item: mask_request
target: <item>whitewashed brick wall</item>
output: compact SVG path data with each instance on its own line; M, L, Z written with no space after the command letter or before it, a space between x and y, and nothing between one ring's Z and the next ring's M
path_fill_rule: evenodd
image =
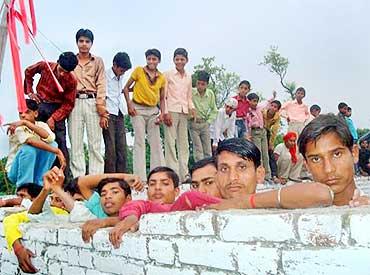
M80 225L62 224L23 224L24 244L37 255L33 262L40 270L39 274L66 275L128 274L136 275L143 274L149 275L200 274L310 274L370 274L370 207L352 209L347 207L331 207L320 209L298 210L237 210L221 212L214 211L200 212L183 212L167 214L155 214L147 215L142 218L140 232L126 234L120 249L113 249L108 240L108 229L98 231L91 244L82 243ZM1 275L18 274L16 257L7 251L4 237L1 229L0 242L0 271ZM6 215L6 210L1 210L1 216Z

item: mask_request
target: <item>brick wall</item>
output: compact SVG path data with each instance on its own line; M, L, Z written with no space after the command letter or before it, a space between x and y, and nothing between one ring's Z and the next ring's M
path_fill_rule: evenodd
M93 275L98 274L158 274L162 275L185 274L311 274L370 274L370 207L352 209L345 207L331 207L323 209L297 210L290 211L286 210L237 210L221 212L213 211L147 215L142 218L140 225L140 232L126 235L120 249L114 250L108 241L108 230L101 230L97 232L91 244L82 243L80 226L69 224L26 224L22 226L25 245L38 254L33 263L40 269L39 274ZM4 237L1 232L0 241L1 252L0 274L17 274L17 260L13 253L7 251ZM2 215L7 211L2 209Z

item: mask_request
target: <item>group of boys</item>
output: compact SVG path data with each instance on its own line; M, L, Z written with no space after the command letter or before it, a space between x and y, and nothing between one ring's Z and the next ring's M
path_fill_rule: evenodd
M137 230L140 216L147 213L153 213L202 209L290 208L303 208L335 205L339 206L344 205L357 206L370 204L369 198L356 188L353 165L358 159L358 149L345 121L333 114L319 116L304 127L298 139L298 147L314 180L312 183L300 183L265 192L256 193L256 185L265 178L265 171L262 164L260 151L255 144L243 138L232 138L223 140L219 143L214 157L205 158L195 163L190 170L193 190L184 193L179 196L179 177L175 171L169 167L159 166L150 172L147 179L147 200L131 200L131 189L143 190L143 185L139 176L117 173L81 176L63 187L64 175L62 169L54 167L43 175L43 186L38 195L30 193L30 189L23 191L32 202L28 206L28 211L8 216L4 221L5 233L9 248L14 250L22 270L28 272L37 272L31 261L33 253L21 243L22 234L18 225L23 222L57 219L73 222L85 222L82 227L82 239L88 243L99 228L113 227L109 232L109 239L114 247L119 247L124 233ZM52 190L52 196L49 203L47 197Z

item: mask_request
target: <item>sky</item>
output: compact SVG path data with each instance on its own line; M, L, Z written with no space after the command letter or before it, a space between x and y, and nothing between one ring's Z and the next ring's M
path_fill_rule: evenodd
M63 51L76 51L75 34L79 28L90 28L95 36L92 53L102 57L107 68L111 65L114 54L119 51L124 51L129 54L134 67L145 64L144 51L149 48L158 48L162 53L162 61L158 69L165 71L173 67L172 59L173 51L178 47L185 47L189 52L189 63L186 68L191 71L195 65L201 63L201 58L215 56L216 63L250 81L255 92L259 92L267 98L275 88L278 92L278 99L285 101L288 97L280 85L278 77L269 72L266 67L259 65L271 45L277 46L280 53L289 59L287 80L296 82L298 86L304 86L307 92L305 100L308 105L319 104L324 112L337 112L337 104L341 101L347 102L353 109L353 120L358 128L370 128L370 110L367 98L370 85L370 21L368 17L370 10L370 1L364 0L345 1L315 0L261 0L257 1L245 0L195 0L119 1L107 0L101 1L73 0L55 1L40 0L34 1L39 33L36 38L46 58L50 60L57 60L60 52L50 41ZM9 49L7 46L0 86L0 112L7 122L17 120L17 114L13 75ZM27 45L23 43L22 30L18 26L20 43L22 69L42 59L32 44ZM7 137L0 129L0 157L7 153Z

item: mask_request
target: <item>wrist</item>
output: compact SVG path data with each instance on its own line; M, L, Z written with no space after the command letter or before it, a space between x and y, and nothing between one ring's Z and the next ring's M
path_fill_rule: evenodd
M18 255L19 253L23 248L23 246L19 240L18 238L17 240L15 240L13 244L13 248L14 254Z

